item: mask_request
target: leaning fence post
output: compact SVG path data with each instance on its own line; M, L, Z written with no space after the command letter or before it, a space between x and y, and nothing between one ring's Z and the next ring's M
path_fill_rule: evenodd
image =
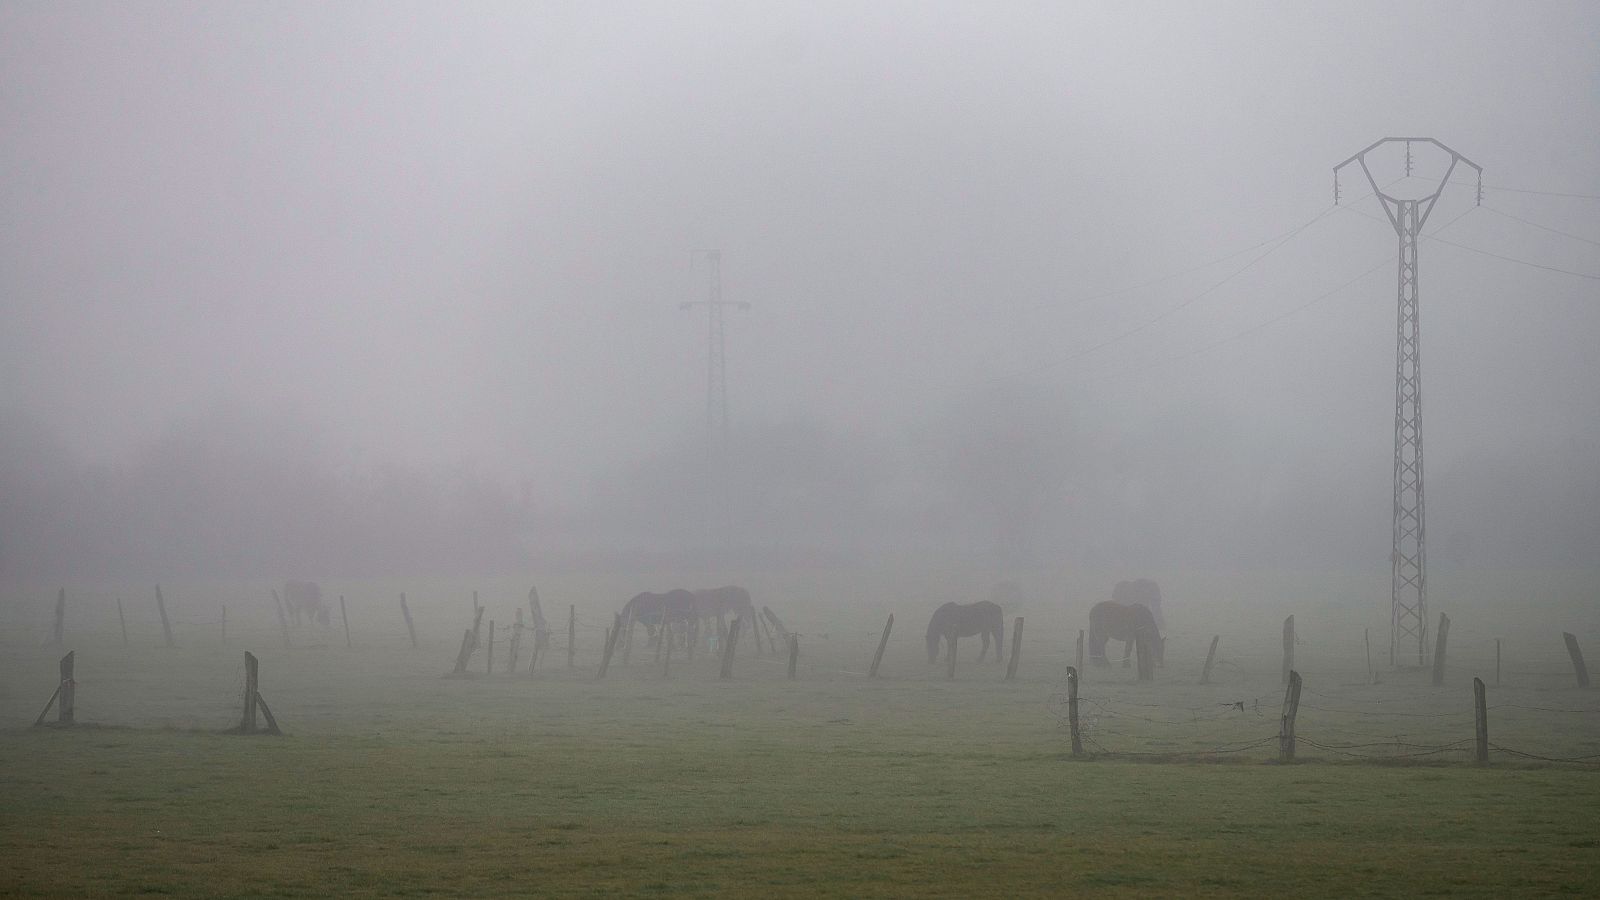
M119 617L119 623L121 627L122 643L124 647L128 647L128 640L125 616L122 602L119 596L117 599L117 606Z
M408 631L413 649L417 649L418 645L413 622L407 602L405 593L400 593L400 603L401 609Z
M1580 688L1586 688L1590 686L1589 679L1583 656L1576 636L1569 632L1563 632L1563 637L1576 675L1577 683Z
M465 629L463 639L452 674L457 675L465 675L467 671L467 663L474 648L473 633L471 629Z
M164 597L158 584L155 590L158 610L162 624L164 637L166 646L170 648L174 643L169 621L164 603Z
M720 677L725 680L732 678L732 673L735 649L738 637L741 630L742 617L736 616L729 627L727 640L724 652Z
M1290 670L1285 695L1280 727L1280 762L1294 762L1296 743L1295 734L1295 724L1301 692L1302 680L1299 672Z
M1486 687L1481 678L1474 677L1475 737L1476 762L1480 765L1488 765L1488 734L1486 696Z
M1282 677L1285 684L1289 683L1294 666L1294 644L1295 640L1294 621L1294 616L1290 615L1284 620L1283 629L1283 650Z
M891 612L887 619L869 670L868 678L876 678L892 627L895 618Z
M793 681L796 677L796 672L799 648L798 635L792 632L787 634L787 640L789 652L787 671L787 678Z
M1436 687L1443 685L1448 631L1450 623L1449 617L1441 612L1436 642L1432 674L1432 685Z
M345 599L344 595L340 595L339 600L342 620L347 643L347 649L352 647L350 631Z
M1083 755L1079 724L1078 694L1079 682L1079 668L1070 666L1066 669L1068 688L1068 717L1071 739L1071 755L1078 758Z
M1005 680L1009 682L1015 681L1019 663L1021 643L1024 621L1024 617L1019 616L1014 619L1012 649Z
M613 626L607 633L600 669L596 676L597 680L604 678L608 669L616 643L621 631L622 617L620 613L615 613Z
M243 702L243 713L239 729L240 734L253 734L256 730L257 699L258 693L258 659L250 652L246 650L245 655L246 681Z
M1203 669L1200 684L1205 685L1210 683L1210 677L1220 636L1214 634Z
M59 589L55 608L53 632L53 645L59 648L64 644L64 617L65 593L64 587Z
M50 710L60 701L58 712L58 724L72 724L75 683L73 679L74 650L61 658L59 665L60 679L54 691L34 723L34 727L43 726Z

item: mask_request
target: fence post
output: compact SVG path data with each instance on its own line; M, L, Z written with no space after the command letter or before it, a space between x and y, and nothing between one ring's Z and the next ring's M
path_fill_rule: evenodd
M794 680L796 676L797 663L799 650L798 635L794 633L787 633L787 639L789 654L787 672L787 676L789 680Z
M1024 617L1020 616L1014 618L1011 655L1008 665L1005 680L1009 682L1015 681L1019 663L1021 643L1024 621Z
M490 620L489 625L489 640L487 648L486 669L486 675L493 675L494 648L495 634L495 624L494 620Z
M1203 669L1200 684L1205 685L1210 683L1210 677L1220 636L1215 634L1210 645L1208 653Z
M608 669L617 640L621 632L622 618L621 613L614 613L614 626L608 630L602 657L601 665L596 677L597 681L604 678Z
M457 675L465 675L467 671L467 663L473 650L473 633L470 628L464 630L464 636L452 674Z
M53 634L53 645L59 648L64 644L64 614L65 596L64 587L59 589L55 608Z
M1071 740L1071 755L1080 758L1083 754L1079 724L1078 694L1079 682L1079 668L1068 666L1067 670L1068 692L1068 715Z
M284 646L286 650L290 648L290 638L288 624L285 610L283 602L276 590L272 588L271 593L275 602L275 607L283 636ZM163 622L165 626L165 620L163 615Z
M256 723L258 688L258 660L253 653L246 651L245 656L246 682L244 696L244 708L239 730L240 734L253 734L256 730Z
M174 643L169 621L165 607L163 594L158 584L155 590L158 610L162 624L164 637L166 646L170 648Z
M128 640L125 616L122 602L119 596L117 599L117 606L122 637L122 646L128 647Z
M885 625L869 671L869 678L877 678L879 667L893 626L894 618L892 612L888 617Z
M1586 688L1590 686L1589 679L1583 656L1576 636L1569 632L1563 632L1563 637L1576 675L1577 683L1580 688Z
M1294 616L1290 615L1284 620L1283 631L1283 648L1282 679L1285 684L1289 684L1294 666L1294 644L1295 640L1294 621Z
M1080 628L1076 642L1075 670L1081 673L1084 668L1084 652L1085 632Z
M768 606L762 606L762 613L776 630L780 637L787 639L790 634L788 630L777 616Z
M407 602L405 593L400 593L400 605L413 649L417 649L418 645L413 622Z
M340 595L339 602L340 602L341 616L347 643L347 649L352 647L350 631L345 599L344 595Z
M955 677L958 637L953 627L947 636L949 654L947 675L947 679L953 680Z
M1432 678L1432 685L1436 687L1443 685L1448 631L1450 623L1449 617L1441 612L1436 642L1433 665Z
M1290 670L1285 695L1280 727L1280 762L1294 762L1296 745L1295 732L1295 724L1301 692L1302 680L1299 672Z
M725 680L731 679L736 643L741 630L742 618L736 616L729 627L727 640L725 646L720 677Z
M521 609L519 606L516 610L516 616L509 648L508 675L515 675L520 651L520 644L522 635L525 628Z
M569 620L567 654L567 668L573 668L575 664L575 605L569 605Z
M58 724L70 725L74 722L75 692L74 668L75 650L62 657L59 663L59 672L60 678L54 691L34 723L35 727L43 725L50 710L59 700L58 715Z
M1476 762L1480 765L1488 765L1488 734L1486 696L1486 687L1481 678L1474 677L1475 736Z

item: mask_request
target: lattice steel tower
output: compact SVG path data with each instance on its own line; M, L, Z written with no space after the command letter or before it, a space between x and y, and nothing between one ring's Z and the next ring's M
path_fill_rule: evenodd
M1399 654L1415 642L1419 666L1426 662L1427 608L1424 472L1418 270L1418 242L1422 228L1459 163L1477 170L1479 204L1482 198L1481 167L1432 138L1383 138L1334 167L1335 204L1339 203L1339 171L1352 163L1358 163L1398 237L1398 289L1393 467L1391 665L1397 664ZM1367 155L1381 146L1402 142L1405 147L1405 178L1413 177L1412 143L1433 145L1449 155L1449 163L1432 192L1410 200L1393 196L1378 184L1367 164Z
M730 441L730 431L726 371L724 309L729 306L744 310L751 309L748 302L725 301L722 296L720 265L722 251L714 249L692 251L691 258L703 256L707 263L709 280L707 300L682 302L679 309L687 310L702 305L708 309L708 357L706 410L707 454L709 458L726 457Z

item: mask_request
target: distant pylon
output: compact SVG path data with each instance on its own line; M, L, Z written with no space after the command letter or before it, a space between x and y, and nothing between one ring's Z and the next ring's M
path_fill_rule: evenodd
M1419 666L1426 662L1427 610L1424 473L1418 275L1418 242L1422 229L1459 162L1474 169L1478 176L1478 203L1482 197L1482 168L1434 139L1418 137L1383 137L1334 168L1335 204L1339 203L1339 171L1357 161L1398 237L1399 248L1394 435L1391 576L1391 665L1397 664L1401 646L1415 642ZM1397 198L1380 188L1367 164L1367 155L1380 146L1400 142L1405 144L1405 177L1413 176L1412 143L1430 143L1451 156L1448 166L1432 193L1413 199Z
M700 301L687 301L680 304L680 308L686 310L700 306L706 307L708 312L708 351L706 417L706 449L709 457L726 456L730 441L730 427L726 372L724 309L731 306L743 310L751 309L748 302L727 301L723 299L720 268L722 251L715 249L692 251L692 257L703 256L708 263L708 299Z

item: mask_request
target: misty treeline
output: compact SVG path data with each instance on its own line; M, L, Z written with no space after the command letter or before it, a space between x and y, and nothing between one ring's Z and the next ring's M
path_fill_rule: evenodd
M124 463L108 465L77 460L40 422L9 414L0 431L0 569L13 576L138 574L156 579L188 574L282 577L514 571L532 566L841 565L938 558L1001 567L1084 565L1147 571L1170 567L1371 565L1388 553L1388 472L1384 456L1276 443L1218 404L1181 399L1122 420L1078 413L1064 398L1047 391L1000 387L953 399L909 425L853 428L807 419L747 419L725 460L712 460L699 430L639 450L633 462L594 476L576 500L548 500L536 484L490 475L466 462L452 467L407 467L375 448L359 455L332 449L324 427L290 414L220 405L173 425ZM1437 561L1456 566L1591 564L1600 527L1600 482L1594 447L1528 445L1521 455L1478 455L1430 470L1430 553Z

